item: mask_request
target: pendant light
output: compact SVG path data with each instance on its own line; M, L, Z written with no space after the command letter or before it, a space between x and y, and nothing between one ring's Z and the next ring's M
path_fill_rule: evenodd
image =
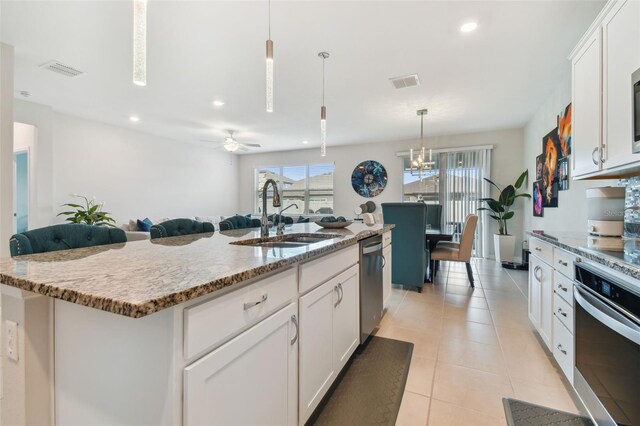
M134 0L133 3L133 84L140 86L146 86L146 47L147 25L147 0Z
M423 177L423 172L426 170L432 170L435 163L433 160L432 149L429 149L429 160L426 159L426 152L424 142L424 116L428 114L428 109L422 109L417 111L417 115L421 116L421 129L420 133L421 143L421 147L414 159L414 149L410 149L410 174L413 176L418 176L421 180Z
M269 21L268 29L268 39L266 42L266 112L273 112L273 95L274 97L273 88L274 79L273 70L273 42L271 39L271 0L268 0L268 23Z
M325 61L330 55L326 52L321 52L317 55L322 58L323 67L322 68L322 104L321 108L320 131L321 153L322 157L326 156L326 116L325 95Z

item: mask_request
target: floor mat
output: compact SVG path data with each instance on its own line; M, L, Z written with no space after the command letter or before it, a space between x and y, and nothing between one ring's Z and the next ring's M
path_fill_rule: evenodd
M323 401L307 423L314 425L394 425L397 417L406 383L414 344L406 342L373 336L364 346L358 349Z
M503 398L503 403L507 420L508 426L545 426L549 425L568 426L594 426L594 424L589 418L537 405L514 399L507 398Z

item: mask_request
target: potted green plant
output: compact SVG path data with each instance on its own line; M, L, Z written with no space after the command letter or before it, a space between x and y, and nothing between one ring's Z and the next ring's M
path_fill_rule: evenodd
M527 198L531 198L530 194L523 192L517 193L528 177L528 170L525 170L518 178L514 184L501 188L494 182L486 178L483 179L497 189L499 193L498 199L488 198L483 198L479 201L486 203L486 207L481 207L477 209L480 211L488 211L490 217L498 222L498 227L499 233L494 235L494 245L496 261L501 262L512 262L514 257L515 247L515 236L508 233L508 221L514 217L515 212L511 210L517 198L523 197Z
M83 199L85 205L70 203L63 204L63 206L70 207L76 209L75 211L65 211L58 214L57 216L67 216L66 221L74 223L83 223L91 225L115 226L115 220L109 216L110 213L102 211L105 202L97 203L94 198L90 199L84 196L75 194L69 194L71 197Z

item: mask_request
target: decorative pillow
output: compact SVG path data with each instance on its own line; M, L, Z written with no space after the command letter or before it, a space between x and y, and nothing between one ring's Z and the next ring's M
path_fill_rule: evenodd
M128 225L128 231L133 231L131 232L139 231L137 223L137 221L133 219L130 219Z
M298 223L309 223L310 221L311 220L307 217L299 216L297 222Z
M137 227L140 231L145 232L150 232L151 228L153 224L151 220L148 218L146 218L142 220L137 220Z

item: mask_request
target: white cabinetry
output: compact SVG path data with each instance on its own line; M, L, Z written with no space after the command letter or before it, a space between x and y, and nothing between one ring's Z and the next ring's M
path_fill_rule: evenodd
M298 344L297 306L294 302L184 369L184 425L218 424L231 425L264 424L293 425L297 423L297 364Z
M602 74L601 31L598 27L572 59L572 100L573 110L572 121L573 165L574 177L600 171L602 164L600 160L602 141L601 123L602 119Z
M573 384L574 354L573 325L573 284L574 262L578 261L575 255L541 241L536 238L531 238L530 246L539 249L530 257L529 296L529 318L538 331L569 381Z
M316 288L300 298L300 344L299 353L300 357L299 398L299 423L304 424L322 399L338 374L358 345L359 339L359 274L358 265L354 265L339 275Z
M640 171L640 154L632 154L633 128L633 107L631 74L640 67L640 2L633 0L612 0L607 3L596 20L575 49L571 56L572 66L572 101L573 105L572 138L573 173L575 178L608 177L622 176L631 172Z
M631 144L633 132L633 93L631 89L631 74L640 67L640 2L636 0L625 0L617 2L613 8L605 17L602 24L603 36L603 109L604 117L603 142L605 149L605 158L604 167L608 168L625 165L640 160L640 154L631 154Z
M546 345L550 348L552 347L553 291L553 268L537 256L532 255L530 261L529 303L529 317L533 324L537 329Z
M392 267L391 236L391 232L388 232L383 235L383 259L384 264L383 269L383 307L386 309L388 305L391 294L392 284Z

